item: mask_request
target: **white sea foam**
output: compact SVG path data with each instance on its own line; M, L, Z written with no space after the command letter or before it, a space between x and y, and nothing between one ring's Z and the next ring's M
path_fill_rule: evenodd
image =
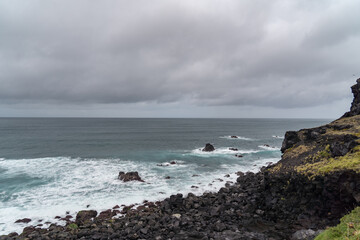
M272 137L275 138L280 139L284 139L284 136L273 135Z
M191 151L191 154L194 155L204 157L210 157L218 155L228 155L241 154L245 154L256 153L260 151L258 150L247 150L241 149L235 150L231 150L230 147L224 148L224 147L222 148L217 148L213 151L210 152L202 151L202 148L198 148Z
M262 145L258 146L258 147L268 151L278 151L281 149L278 147L271 146L265 145Z
M254 139L241 136L236 136L236 138L234 138L231 136L223 136L219 137L222 138L234 140L242 140L249 141L253 141Z
M4 199L4 195L10 196L11 200L0 202L0 235L9 233L14 231L19 232L26 226L39 224L40 219L45 227L49 226L44 223L48 221L55 223L64 224L64 222L54 219L55 216L65 216L68 210L74 217L78 211L84 209L89 205L89 209L95 209L99 212L111 208L116 205L141 203L145 200L152 201L160 200L173 194L180 193L186 194L190 192L199 195L207 191L218 191L227 181L236 182L235 171L256 171L261 165L271 160L259 160L254 163L220 164L216 170L211 172L198 172L198 164L175 160L178 163L164 167L157 166L157 162L143 162L127 161L119 159L85 159L65 157L11 160L6 159L0 162L0 167L7 170L4 177L25 176L40 183L22 188L11 194L5 189L0 192L0 199ZM146 182L122 182L117 179L118 171L138 171L140 176ZM219 148L217 154L244 153L257 152L253 150L245 150L233 151ZM28 224L15 224L16 219L30 218L33 220ZM224 177L226 173L231 173L229 177ZM199 154L208 154L200 150ZM165 176L170 176L170 179L165 179Z

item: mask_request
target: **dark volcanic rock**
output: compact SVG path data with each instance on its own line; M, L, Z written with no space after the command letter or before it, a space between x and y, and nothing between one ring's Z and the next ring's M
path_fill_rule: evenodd
M215 150L214 146L212 144L208 143L207 143L205 147L205 148L202 149L202 151L209 152L211 152Z
M301 140L299 139L298 134L296 131L288 131L285 133L285 137L283 143L282 142L281 152L284 153L285 151L286 150L292 147Z
M356 84L351 87L352 92L354 96L353 102L352 102L351 106L350 111L345 113L342 117L349 117L357 115L360 115L360 78L358 78Z
M97 211L93 210L82 210L84 211L79 211L76 217L75 223L80 226L81 225L83 225L91 221L91 219L96 217L97 215Z
M238 149L236 148L230 147L229 150L234 151L238 151Z
M116 215L116 212L111 210L112 209L110 209L100 212L99 217L98 215L97 220L107 219L111 219L112 217Z
M144 182L140 177L138 173L139 172L126 172L128 173L123 172L119 172L118 179L124 181L124 182L133 181L137 181Z
M344 156L345 155L353 148L359 144L355 141L358 139L356 136L352 135L341 135L343 136L339 136L339 138L333 141L330 146L330 150L332 155L332 157Z
M24 219L19 219L14 222L16 223L28 223L32 221L31 219L27 218L22 218Z

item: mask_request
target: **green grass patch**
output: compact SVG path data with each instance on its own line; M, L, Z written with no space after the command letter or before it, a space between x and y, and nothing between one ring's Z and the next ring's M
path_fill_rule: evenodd
M74 223L72 223L68 225L68 228L73 230L78 229L78 225Z
M329 228L316 237L315 240L326 240L330 239L335 240L356 240L360 239L360 207L357 207L350 213L342 218L341 218L340 222L337 226Z
M335 158L327 158L329 157L325 151L320 152L318 156L324 156L322 160L314 163L309 163L296 167L295 170L302 173L315 176L316 175L323 175L332 172L342 170L353 170L360 173L360 146L356 146L352 151L348 153L344 156Z

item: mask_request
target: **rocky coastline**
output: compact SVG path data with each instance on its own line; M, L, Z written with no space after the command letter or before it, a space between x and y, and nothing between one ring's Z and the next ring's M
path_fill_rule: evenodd
M199 197L189 193L186 197L181 194L173 195L160 202L145 202L139 207L127 206L120 209L118 205L111 209L98 213L93 210L83 210L77 214L76 219L68 218L66 226L51 225L46 229L34 227L26 227L20 235L13 233L0 237L0 239L159 239L268 239L313 239L321 232L328 227L337 225L340 218L360 204L360 78L352 88L354 99L350 111L340 118L327 125L311 129L305 129L295 132L291 131L286 133L282 149L283 155L281 160L276 164L263 168L257 173L238 173L237 181L234 185L227 184L216 193L205 193ZM119 177L124 178L124 172Z

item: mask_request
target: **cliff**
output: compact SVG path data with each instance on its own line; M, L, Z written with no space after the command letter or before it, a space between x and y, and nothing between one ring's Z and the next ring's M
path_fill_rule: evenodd
M309 129L303 129L297 132L293 131L286 132L281 150L283 153L282 159L272 169L273 172L297 172L312 176L324 174L342 170L352 170L356 172L360 172L360 79L358 79L356 84L351 87L354 97L350 111L344 114L344 116L326 125Z

